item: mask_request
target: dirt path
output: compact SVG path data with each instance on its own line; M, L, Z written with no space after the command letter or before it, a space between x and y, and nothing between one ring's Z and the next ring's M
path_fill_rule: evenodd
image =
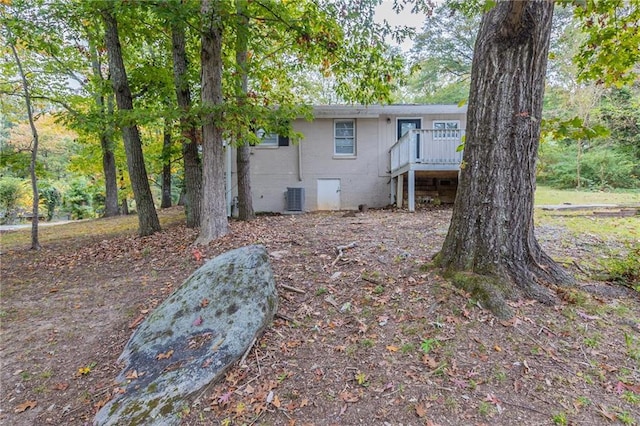
M640 417L640 302L638 294L619 286L582 281L579 288L562 291L563 305L548 307L524 300L513 303L518 316L506 324L497 321L468 296L423 267L442 245L451 211L445 209L410 213L377 210L347 218L341 213L262 217L250 224L232 223L233 234L194 253L195 232L175 225L156 236L77 239L46 247L41 253L3 250L2 258L0 371L0 423L14 425L85 424L118 387L113 381L119 370L116 360L135 325L200 265L199 256L210 258L226 250L250 243L264 244L270 252L278 283L299 289L304 293L281 289L280 317L250 352L244 364L231 370L224 382L211 387L194 402L179 407L185 424L287 424L294 425L365 424L564 424L597 425L612 422L634 424ZM539 240L552 255L580 273L576 266L591 263L607 243L591 236L570 237L562 227L538 227ZM339 258L335 247L356 243Z

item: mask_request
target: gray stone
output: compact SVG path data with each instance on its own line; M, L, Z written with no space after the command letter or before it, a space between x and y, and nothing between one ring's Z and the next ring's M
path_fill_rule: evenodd
M209 261L189 277L182 286L157 307L132 335L119 359L126 366L116 380L125 388L125 393L116 396L98 412L94 420L95 425L171 425L179 423L178 412L186 403L185 399L221 376L229 366L239 359L270 322L277 311L278 300L274 277L265 248L261 246L248 246L228 252Z

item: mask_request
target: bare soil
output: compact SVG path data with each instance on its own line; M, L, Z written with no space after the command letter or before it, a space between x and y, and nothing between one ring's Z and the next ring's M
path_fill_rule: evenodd
M8 425L90 425L94 414L120 388L114 379L122 367L116 361L129 336L142 319L207 259L235 247L258 243L269 249L281 296L279 316L242 361L228 372L224 381L196 394L180 408L183 425L250 424L281 425L451 425L638 424L640 420L640 300L638 293L624 287L590 280L587 275L607 247L621 244L587 234L575 236L558 224L536 227L542 246L580 278L578 287L561 291L562 304L550 307L526 299L512 302L516 315L510 322L498 321L468 295L452 286L426 266L442 244L452 212L446 208L409 212L373 209L365 213L322 213L293 216L263 216L251 223L232 222L232 234L206 247L193 246L197 233L184 227L181 209L173 208L160 213L176 217L158 235L142 238L129 234L67 238L47 243L41 252L1 248L0 423Z

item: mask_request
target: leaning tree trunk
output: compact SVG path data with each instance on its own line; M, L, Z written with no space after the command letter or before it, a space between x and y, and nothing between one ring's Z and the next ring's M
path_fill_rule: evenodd
M107 102L108 106L105 110L104 96L102 93L102 83L104 80L101 69L99 55L95 46L90 41L89 46L90 50L93 74L100 87L96 91L94 97L96 105L105 123L100 130L100 140L102 152L102 156L103 170L105 182L105 217L117 216L119 213L118 205L117 182L116 167L112 124L113 110L113 103L112 98ZM110 120L104 120L107 116Z
M188 66L185 43L185 34L183 24L173 20L172 24L172 48L174 79L178 105L181 110L180 123L183 140L182 145L184 168L184 180L186 225L190 228L196 228L200 226L201 218L202 190L202 166L198 149L198 133L195 123L190 115L191 103L190 89L187 77Z
M139 232L141 236L150 235L161 230L148 180L143 154L141 141L138 129L134 123L121 126L124 142L129 174L135 199L139 225ZM116 98L116 102L119 110L125 112L133 112L133 102L123 61L116 19L112 11L104 9L101 14L105 25L105 39L109 60L109 68Z
M199 237L196 242L200 244L206 244L228 233L228 223L225 199L225 167L222 125L222 72L223 68L222 57L222 36L223 31L221 19L217 9L221 5L215 0L202 0L201 12L203 19L201 61L201 85L202 107L209 112L203 117L203 192L201 226Z
M238 77L236 93L237 102L240 109L246 104L248 81L247 61L248 29L249 20L246 14L247 1L243 0L237 2L238 23L236 41L236 62ZM253 208L251 188L250 170L250 164L251 150L249 144L245 141L239 140L237 144L237 177L238 199L238 219L245 221L249 221L255 219L255 213ZM238 134L243 135L248 129L238 129Z
M35 124L33 111L31 101L31 96L27 79L22 66L22 63L16 49L14 42L12 40L9 44L18 68L20 78L21 78L28 118L33 138L31 150L31 157L29 170L30 174L33 199L32 208L33 212L31 232L31 250L40 250L41 246L39 242L38 232L39 214L39 195L37 183L36 168L36 164L39 140L38 133Z
M546 66L553 10L553 1L501 1L483 17L475 47L473 62L463 165L450 228L437 262L455 283L476 295L499 317L508 318L513 314L504 300L522 297L530 297L546 303L553 303L556 297L544 285L570 284L573 279L542 251L534 235L533 206L537 152L538 148Z

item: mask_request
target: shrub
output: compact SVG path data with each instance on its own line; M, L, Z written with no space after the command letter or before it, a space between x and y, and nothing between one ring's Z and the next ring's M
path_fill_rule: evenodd
M4 224L7 223L12 223L16 216L16 210L18 206L18 202L24 191L23 183L22 179L10 177L0 178L0 223Z

